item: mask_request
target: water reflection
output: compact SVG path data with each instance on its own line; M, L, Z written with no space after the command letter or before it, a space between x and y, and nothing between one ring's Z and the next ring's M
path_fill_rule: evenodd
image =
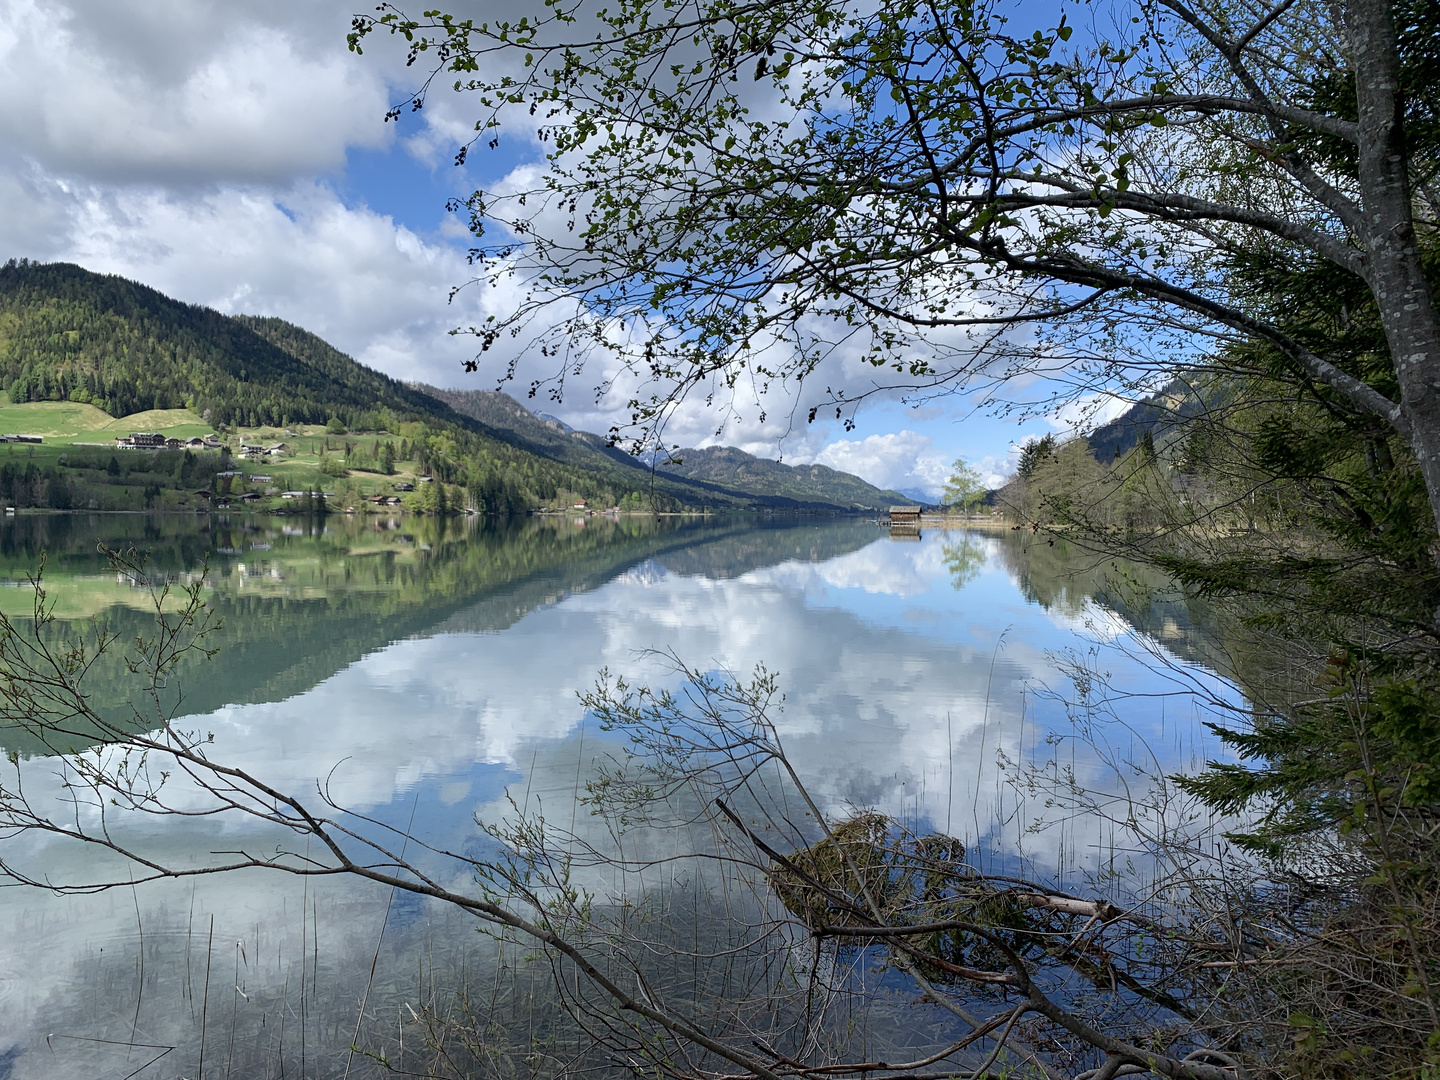
M808 558L824 559L872 541L874 529L851 522L820 530L790 522L768 522L767 527L677 518L591 519L583 530L566 521L521 521L361 518L293 519L115 515L50 515L7 519L0 535L0 598L0 610L14 618L29 613L34 601L27 579L45 558L45 579L57 619L74 624L99 616L124 641L148 633L153 619L149 596L110 570L99 545L144 553L152 579L185 583L205 573L207 601L222 623L209 642L222 656L216 664L193 658L174 683L172 702L182 699L185 713L203 714L230 704L287 700L304 692L393 641L448 632L502 633L530 611L597 587L646 560L675 552L727 566L788 557L802 534ZM89 686L105 713L124 718L130 689L117 656L90 675ZM43 751L20 732L0 728L0 746L23 753Z
M495 820L514 802L575 819L572 800L595 758L619 749L589 725L576 697L604 666L640 679L665 677L649 649L668 649L693 664L744 673L760 662L780 673L787 696L779 732L824 810L835 815L866 806L961 836L981 850L1053 865L1100 866L1107 838L1097 823L1069 822L1037 834L1028 828L1044 810L1017 797L996 762L1034 760L1069 723L1061 703L1035 691L1056 679L1056 650L1094 650L1137 629L1175 646L1187 663L1206 654L1203 617L1139 572L1015 535L927 532L918 542L892 544L872 525L856 522L723 523L643 518L512 524L335 521L313 528L264 521L74 517L18 520L0 534L0 574L17 581L42 547L63 617L101 616L130 633L143 626L144 612L94 551L95 541L147 547L157 571L181 580L211 559L211 601L225 618L218 661L189 671L181 685L195 724L215 734L214 758L249 769L282 790L311 791L320 776L346 807L402 824L455 851L478 843L474 817ZM493 957L453 913L406 901L387 915L384 891L251 875L61 899L8 889L0 901L17 933L0 950L0 1052L0 1076L125 1075L146 1062L138 1042L177 1048L139 1076L196 1075L203 1031L209 1075L219 1075L218 1039L232 1075L367 1075L348 1053L362 998L371 1017L393 1017L460 980L497 978ZM1187 767L1206 752L1195 713L1161 704L1125 716L1132 737L1162 749L1167 767ZM30 841L6 854L65 881L95 872L87 853ZM207 821L166 821L152 841L200 857L217 846ZM1115 653L1112 678L1137 690L1156 690L1156 672ZM117 672L103 673L98 693L122 697ZM1077 775L1101 781L1102 765L1076 757ZM32 751L12 732L6 748Z

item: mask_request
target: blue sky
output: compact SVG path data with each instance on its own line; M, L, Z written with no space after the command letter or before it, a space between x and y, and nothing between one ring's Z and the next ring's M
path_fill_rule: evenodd
M65 260L138 280L179 298L225 311L278 315L315 331L360 360L397 377L447 386L493 387L508 355L490 356L478 376L463 376L460 363L474 353L470 340L447 331L514 306L515 291L467 289L449 303L449 290L467 280L467 232L444 203L539 159L539 149L523 138L505 140L496 151L477 148L463 169L453 166L453 154L474 123L464 98L438 91L424 111L386 125L383 114L414 77L398 52L377 41L362 59L344 46L352 7L329 0L294 6L277 0L198 0L174 10L137 0L0 0L0 206L0 257ZM963 456L998 481L1022 439L1056 429L1054 421L1004 422L954 397L913 409L891 399L863 407L853 433L831 418L812 425L771 401L766 421L746 402L718 434L719 416L696 401L675 412L666 437L683 445L722 442L792 463L816 461L857 473L874 484L937 494L952 459ZM536 405L581 428L604 431L623 412L624 401L594 400L596 377L579 379L560 404ZM550 374L521 365L517 397L532 374Z

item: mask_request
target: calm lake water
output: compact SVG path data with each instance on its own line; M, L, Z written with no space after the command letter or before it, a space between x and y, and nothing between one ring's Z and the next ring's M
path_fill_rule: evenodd
M0 609L15 617L30 608L25 576L45 551L47 585L62 620L104 619L127 636L146 630L145 597L108 569L95 544L144 549L157 575L188 582L208 566L207 598L224 620L215 660L187 667L180 682L187 725L215 734L212 758L246 768L280 790L313 793L320 777L346 808L404 826L451 851L479 850L477 819L497 820L513 802L573 822L575 794L596 760L615 749L576 700L604 668L639 681L674 681L650 650L666 650L695 667L747 674L760 662L777 674L786 697L779 731L817 802L836 817L869 807L965 839L973 850L1071 880L1114 863L1116 839L1098 822L1063 817L1019 795L1003 768L1059 757L1102 785L1108 769L1073 733L1066 659L1101 670L1118 693L1102 740L1111 754L1171 771L1192 768L1219 749L1205 741L1202 706L1179 691L1176 677L1222 697L1235 696L1211 670L1220 654L1198 615L1138 569L1090 559L1023 534L927 531L919 541L894 540L871 522L844 520L729 521L581 518L513 523L330 519L322 524L272 519L57 515L6 519L0 527ZM477 978L513 997L535 987L536 971L495 965L495 946L454 913L378 887L253 872L69 897L15 887L0 892L0 1077L198 1077L218 1077L383 1075L379 1064L349 1051L353 1039L398 1061L424 1048L411 1018ZM96 874L95 854L55 840L0 838L0 856L29 872L72 883ZM179 859L260 841L239 827L175 817L143 825L150 842ZM118 710L127 695L116 669L96 672L96 700ZM38 749L13 729L0 740L24 758Z

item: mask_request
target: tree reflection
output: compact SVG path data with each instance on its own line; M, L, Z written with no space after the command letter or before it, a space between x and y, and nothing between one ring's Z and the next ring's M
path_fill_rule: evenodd
M962 533L958 540L947 540L942 547L942 558L951 578L952 586L958 591L978 577L985 564L988 553L987 547L970 532Z

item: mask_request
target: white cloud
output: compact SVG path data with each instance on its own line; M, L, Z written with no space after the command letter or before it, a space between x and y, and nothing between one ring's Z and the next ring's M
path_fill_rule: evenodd
M195 193L175 193L149 186L119 188L31 175L12 178L11 187L37 211L0 226L0 242L13 251L39 231L28 222L42 220L50 231L50 250L30 254L75 261L90 269L133 278L178 298L215 307L223 312L277 315L312 330L362 362L399 377L449 384L457 381L461 360L474 354L473 341L446 334L458 321L474 322L511 299L504 290L465 290L453 305L446 302L450 288L469 274L463 258L450 247L426 241L392 220L367 209L347 207L328 185L300 182L283 189L226 187Z
M398 132L380 117L420 71L403 67L403 50L382 33L359 59L344 49L352 6L331 0L302 5L263 0L0 0L0 206L0 255L67 261L133 278L183 300L228 312L278 315L312 330L363 362L402 378L488 389L533 340L533 334L503 339L484 357L479 376L461 377L461 361L476 355L476 339L447 331L513 312L522 300L523 282L513 279L462 290L450 304L449 291L474 273L463 257L471 236L450 219L434 233L420 233L347 197L327 176L339 173L352 151L387 147ZM837 442L833 416L806 423L808 408L831 392L893 401L902 391L879 386L885 375L865 361L863 341L839 341L826 367L826 387L744 382L707 403L703 389L669 411L664 440L680 446L733 445L760 456L833 465L877 483L939 494L950 458L915 430ZM646 390L610 356L592 356L578 376L570 354L547 359L530 349L509 388L523 401L531 379L548 377L570 361L562 403L541 395L529 403L583 429L602 432L630 415L626 402ZM404 154L438 170L474 131L471 97L436 91L420 114L406 114L402 142L384 167L403 169ZM541 149L531 128L518 124L499 155L472 158L471 168L509 168L499 187L534 186ZM452 170L434 184L436 190L464 185L466 173ZM948 347L964 352L966 335L956 330ZM519 5L513 0L484 0L487 10ZM609 383L610 392L597 401L594 388Z
M159 3L123 0L0 0L0 138L12 153L28 157L52 173L124 182L281 181L343 164L347 147L384 145L391 133L380 121L389 97L381 65L356 63L343 49L349 9L338 4L294 6L269 3Z
M1106 393L1088 394L1066 403L1048 415L1046 419L1055 430L1069 436L1083 434L1118 417L1131 407L1132 401Z
M895 433L872 435L860 440L840 440L829 444L813 460L838 470L852 473L878 487L900 489L917 489L937 500L950 473L950 463L943 454L935 451L932 437L908 430Z
M1012 444L1007 453L1001 455L993 454L984 456L974 462L974 466L981 475L983 483L990 489L1001 487L1015 471L1019 459L1020 445Z
M182 300L233 313L277 314L319 334L360 360L398 377L450 384L458 381L461 360L474 354L473 342L446 334L456 324L476 322L512 296L468 290L451 306L448 291L470 275L461 250L442 240L422 238L391 218L345 201L321 175L343 168L349 151L386 146L395 131L381 120L400 78L398 49L360 60L344 48L352 7L332 1L298 6L276 1L0 0L0 203L0 255L64 261L132 278Z

